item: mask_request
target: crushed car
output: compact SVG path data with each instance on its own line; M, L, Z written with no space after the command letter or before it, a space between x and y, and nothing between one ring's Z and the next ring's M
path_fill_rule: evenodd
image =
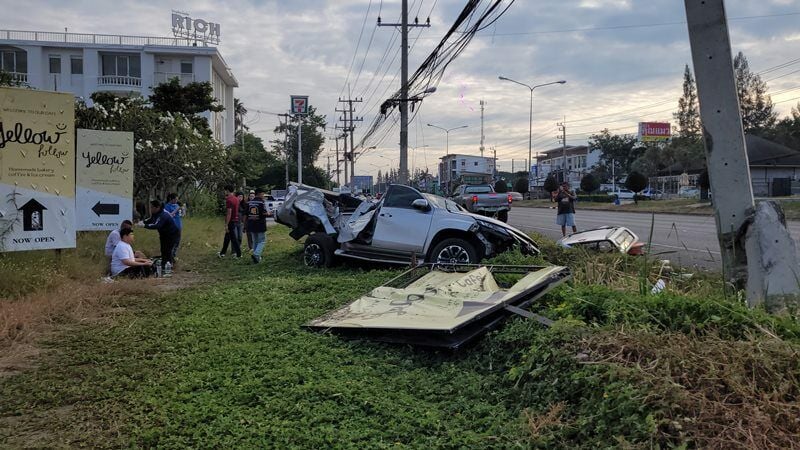
M600 228L574 233L559 240L558 244L565 248L570 248L581 247L592 250L607 253L619 253L638 256L644 254L644 243L640 242L636 234L626 227L602 227Z
M276 221L291 228L290 236L296 240L306 237L303 254L304 264L313 267L330 267L336 258L347 258L376 262L407 265L412 263L473 264L513 248L518 248L522 253L533 255L540 253L536 243L523 232L500 221L470 213L452 201L435 195L422 193L412 187L401 185L390 185L380 200L363 201L348 195L299 184L292 184L286 199L276 213Z
M570 273L566 267L554 266L509 266L447 265L427 264L413 268L346 305L306 324L307 328L323 332L332 332L346 337L363 338L387 342L457 349L477 337L499 326L506 317L517 314L548 326L552 324L551 320L524 309L550 290L569 279Z

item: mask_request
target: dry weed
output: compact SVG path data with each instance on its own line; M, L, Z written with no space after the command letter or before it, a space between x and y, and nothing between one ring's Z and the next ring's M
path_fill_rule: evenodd
M560 403L551 404L545 413L541 414L532 414L529 409L525 409L524 413L527 421L529 431L534 439L540 436L542 432L551 427L562 425L561 416L566 407L565 402L558 402Z
M650 386L652 393L648 402L665 407L677 414L660 428L663 437L670 441L687 439L700 448L718 449L744 448L775 449L800 448L800 363L797 346L769 335L753 336L743 341L724 340L714 335L692 336L679 333L659 335L643 332L615 331L586 337L582 344L592 352L593 363L616 363L636 370Z

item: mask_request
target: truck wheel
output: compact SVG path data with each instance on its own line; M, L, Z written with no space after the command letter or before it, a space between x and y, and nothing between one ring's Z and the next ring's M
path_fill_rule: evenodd
M477 252L472 244L464 239L456 238L450 238L442 241L433 248L430 255L430 262L440 264L478 264L478 256Z
M307 238L304 245L303 260L306 266L315 268L326 267L331 267L334 263L334 242L332 238L324 234L314 233Z
M502 210L504 211L499 211L497 214L497 219L505 223L509 222L508 221L508 210Z

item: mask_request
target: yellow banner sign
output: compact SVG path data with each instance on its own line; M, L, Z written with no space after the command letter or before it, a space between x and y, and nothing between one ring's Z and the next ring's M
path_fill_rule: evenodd
M32 250L75 247L75 202L74 97L70 94L38 91L16 88L0 88L0 251Z

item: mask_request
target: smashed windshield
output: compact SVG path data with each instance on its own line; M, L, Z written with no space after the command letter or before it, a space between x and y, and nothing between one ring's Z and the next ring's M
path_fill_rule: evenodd
M465 211L459 205L452 201L439 196L434 195L430 194L423 194L424 198L433 206L438 208L445 209L450 212L460 212Z

